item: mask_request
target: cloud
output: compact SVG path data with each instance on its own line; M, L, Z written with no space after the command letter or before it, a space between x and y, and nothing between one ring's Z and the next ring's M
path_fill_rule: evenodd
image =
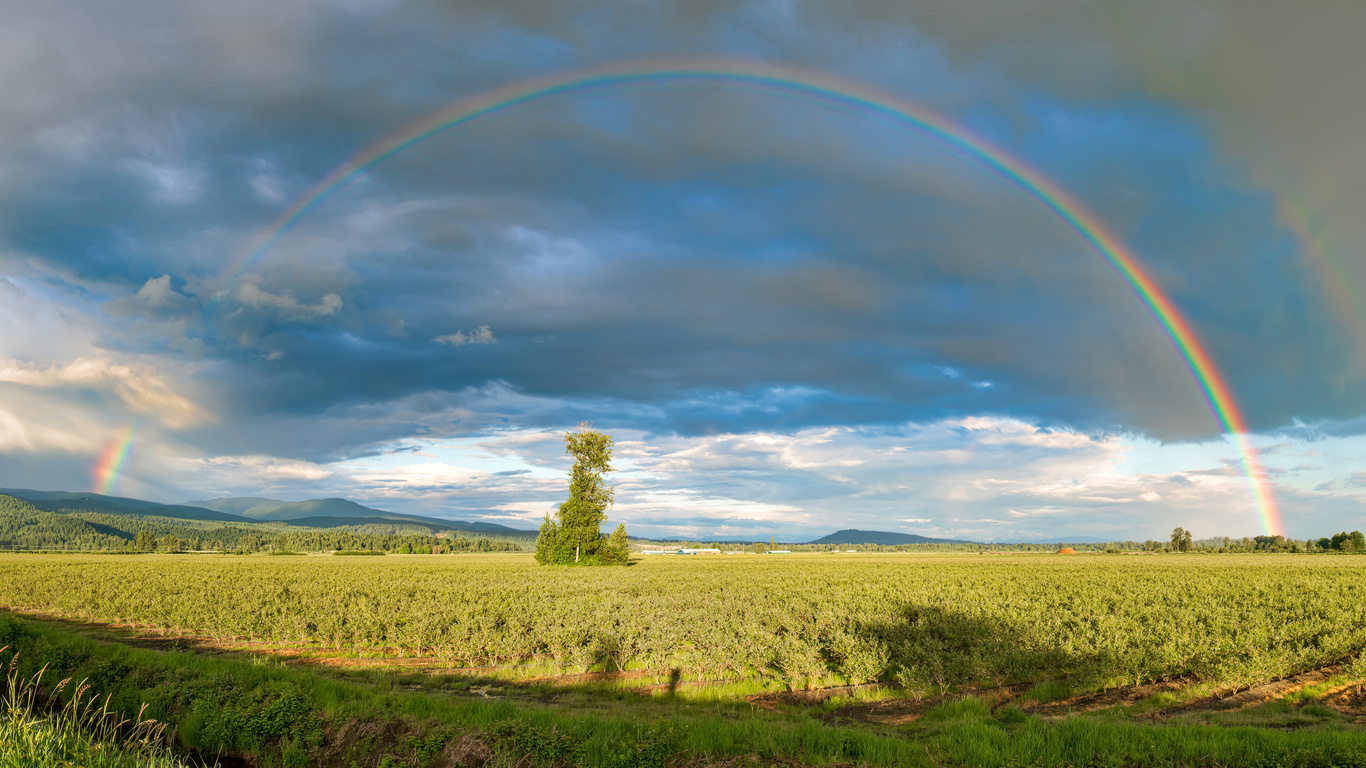
M34 443L29 437L22 423L12 414L6 411L0 411L0 452L11 452L16 451L33 452L35 448Z
M335 478L335 472L325 465L270 456L250 455L242 456L186 457L167 462L176 470L189 476L187 480L199 487L212 489L259 488L262 492L289 489L315 487Z
M268 308L276 310L288 318L298 320L333 315L341 309L343 303L341 297L335 293L328 293L322 296L318 303L313 305L304 304L287 294L281 295L271 293L260 288L257 280L249 280L238 287L236 294L237 301L246 306L257 308Z
M243 385L244 400L224 405L244 413L287 404L248 401L261 377L288 376L303 406L405 397L425 388L480 386L494 380L536 395L609 397L645 410L672 405L656 422L663 428L700 432L735 425L717 404L730 394L757 400L778 390L827 392L789 411L773 401L745 413L743 425L884 422L988 410L1090 429L1130 428L1172 439L1207 437L1217 428L1170 343L1098 257L1059 233L1048 214L911 131L734 86L601 94L600 99L541 105L509 115L508 131L472 126L432 139L336 190L258 258L226 307L209 306L183 330ZM281 10L250 3L211 17L215 28L147 42L148 59L133 60L94 40L89 54L111 73L50 89L60 110L33 113L34 127L83 150L25 165L54 197L25 196L13 210L18 239L41 245L39 257L118 284L173 273L210 296L217 270L278 212L280 193L305 187L361 143L460 94L586 59L629 55L609 31L586 34L571 14L397 7L366 19L312 8ZM989 119L1005 110L1039 131L1041 148L1066 138L1068 166L1104 163L1122 180L1082 178L1078 196L1130 189L1118 220L1162 222L1143 231L1198 229L1233 250L1268 238L1243 222L1265 220L1264 200L1231 192L1211 170L1195 124L1142 106L1010 101L997 74L957 65L912 22L883 27L874 35L832 24L817 10L795 8L774 28L755 13L721 9L705 15L665 2L659 19L636 31L639 44L764 55L868 79L953 114L971 107ZM110 174L132 161L204 174L199 196L131 198ZM473 344L484 325L501 329L486 362L438 361L411 346L419 338ZM279 25L280 32L251 57L219 36ZM53 243L43 222L69 215L102 224ZM461 49L447 62L424 46L451 37L505 42ZM1191 261L1180 242L1155 244L1176 278L1186 278ZM222 70L207 70L188 58L188 39L225 54ZM358 62L344 41L362 23L375 46ZM112 18L103 25L123 41L144 41L138 26ZM352 388L353 367L394 372ZM461 167L461 194L453 197L444 168ZM1265 305L1264 289L1251 285L1247 305ZM110 342L131 343L126 328L110 327ZM77 188L88 194L76 215L68 203ZM413 88L356 88L375 79ZM310 103L307 119L280 104ZM1191 218L1188 202L1220 215ZM177 29L193 19L174 14L163 22ZM1294 285L1271 270L1266 285ZM43 14L17 20L43 29ZM386 52L411 52L408 66ZM279 79L256 69L269 60Z
M482 325L467 334L461 330L453 333L438 336L433 339L436 343L457 347L469 344L478 345L491 344L495 342L494 334L487 325Z
M192 401L177 393L150 367L118 362L108 356L81 357L65 364L35 365L11 359L0 359L0 382L28 388L85 390L105 393L116 398L133 411L176 428L209 422L213 418Z
M136 298L155 308L179 306L186 302L186 297L174 290L172 286L172 279L168 273L158 278L151 278L137 291Z
M294 198L362 147L458 97L584 64L684 51L770 60L863 80L967 127L1069 191L1142 261L1192 324L1256 430L1337 450L1317 471L1265 456L1287 498L1287 519L1307 527L1324 512L1307 488L1358 465L1346 446L1364 431L1362 346L1328 310L1309 255L1336 258L1350 288L1366 276L1350 259L1365 239L1356 149L1366 111L1350 80L1361 54L1349 43L1356 12L1214 1L1146 4L1117 15L1074 0L1002 6L965 2L855 0L836 12L814 4L615 4L604 14L556 4L281 4L254 0L211 8L132 0L115 7L79 1L73 14L34 3L8 14L0 36L0 70L33 73L8 89L0 118L0 357L13 379L0 385L7 474L82 479L90 448L137 416L159 424L143 457L190 457L165 475L247 489L254 483L362 494L415 508L543 509L557 497L541 471L561 471L557 429L587 419L629 435L631 513L663 530L817 530L852 513L864 528L911 518L946 532L1020 536L1073 526L1135 531L1160 523L1240 526L1246 502L1234 456L1213 445L1222 433L1182 357L1125 282L1033 199L968 158L895 121L734 83L595 91L525 104L432 136L329 191L229 282L223 273ZM476 467L455 456L360 467L410 441L460 441L476 435L502 464ZM1125 446L1165 444L1160 468L1125 466Z

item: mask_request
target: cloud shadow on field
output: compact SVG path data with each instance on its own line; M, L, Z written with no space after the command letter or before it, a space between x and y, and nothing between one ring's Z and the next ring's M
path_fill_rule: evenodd
M877 679L896 683L914 697L947 693L951 690L977 690L1066 678L1082 684L1114 671L1098 656L1066 648L1057 642L1033 642L1026 627L960 610L911 603L900 606L888 620L856 623L851 634L864 649L881 649L885 663Z

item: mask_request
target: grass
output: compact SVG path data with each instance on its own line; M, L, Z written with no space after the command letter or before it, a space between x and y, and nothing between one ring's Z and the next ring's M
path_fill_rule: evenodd
M1366 732L1314 709L1320 705L1266 707L1217 724L1184 720L1167 724L1142 724L1111 716L1078 716L1056 721L1032 716L1012 705L991 710L986 700L972 696L939 703L912 724L898 727L840 723L824 706L757 709L729 690L730 697L644 696L609 686L516 686L443 676L425 677L370 670L342 675L294 668L264 656L201 656L190 653L153 651L91 640L39 623L0 615L0 641L20 647L18 673L47 663L49 675L80 675L111 694L107 710L129 719L147 701L144 718L156 718L178 731L179 746L209 757L220 754L250 757L260 766L379 764L428 766L459 749L484 750L485 765L577 765L610 767L712 764L747 755L764 762L882 766L1162 766L1185 765L1263 766L1366 766ZM845 700L886 701L888 691L854 691ZM49 739L44 729L28 729L24 738ZM1045 688L1039 697L1060 695ZM12 762L0 765L58 765Z
M60 701L71 682L70 677L59 681L50 693L41 688L46 667L29 677L20 677L17 663L11 663L7 677L0 722L0 768L184 768L164 744L164 725L139 717L131 723L109 708L109 696L102 703L84 682L75 686L65 704L51 712L41 704L45 701Z
M1024 700L1045 703L1066 699L1073 695L1072 685L1066 680L1049 680L1038 683L1020 697Z
M956 724L939 732L932 740L936 748L935 759L942 764L981 766L988 768L1011 766L1180 766L1199 765L1325 768L1366 766L1366 751L1360 731L1329 728L1305 728L1290 732L1255 728L1218 727L1205 725L1141 725L1078 716L1052 723L1031 717L1014 724L982 719Z

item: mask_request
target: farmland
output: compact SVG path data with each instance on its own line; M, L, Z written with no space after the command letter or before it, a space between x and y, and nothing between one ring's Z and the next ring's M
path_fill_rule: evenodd
M1067 677L1076 687L1108 687L1179 676L1245 686L1352 658L1366 646L1366 603L1342 599L1361 583L1363 561L1355 557L1233 556L1145 556L1087 557L811 556L796 558L649 558L624 570L540 569L525 555L445 558L304 558L13 556L0 559L0 602L16 608L231 640L262 640L447 660L454 666L549 664L564 672L639 670L709 680L768 678L794 688L840 683L894 682L914 696Z
M681 684L719 707L730 701L824 712L887 736L886 725L932 722L946 707L964 717L1057 715L1099 701L1111 715L1154 717L1164 706L1270 697L1263 692L1297 679L1298 703L1275 716L1299 727L1327 717L1337 738L1357 739L1355 705L1343 716L1317 706L1304 690L1340 693L1365 677L1359 658L1366 645L1366 607L1355 599L1366 559L1347 555L1092 555L1084 556L850 555L708 558L646 558L619 569L540 569L526 553L441 558L396 556L363 558L188 555L0 555L0 602L17 612L175 639L183 646L283 658L313 674L329 674L326 662L353 659L346 667L459 682L543 691L531 698L539 708L557 700L543 686L598 690L610 712L615 691L649 692ZM683 712L657 699L656 716L672 720ZM1133 738L1169 738L1172 732L1144 727Z

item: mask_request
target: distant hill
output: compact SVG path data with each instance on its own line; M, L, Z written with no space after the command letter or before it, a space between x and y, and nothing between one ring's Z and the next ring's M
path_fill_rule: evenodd
M393 515L385 517L367 517L363 518L347 517L312 516L281 521L286 525L293 527L318 528L364 527L368 532L396 532L403 529L424 528L433 533L451 532L466 538L491 538L530 542L537 537L538 531L515 529L500 525L485 523L441 520L412 516Z
M846 529L807 543L814 544L866 544L886 546L894 546L912 544L975 544L971 541L934 538L911 534L877 531L866 531L854 529Z
M242 513L246 516L264 520L288 520L309 517L353 518L374 517L384 518L394 516L390 513L373 509L342 498L325 498L279 504L273 507L263 506L253 507Z
M43 491L27 489L0 489L0 493L27 501L38 509L61 513L82 512L135 516L149 516L187 520L233 522L246 522L244 518L238 515L194 506L162 504L129 498L107 496L94 493Z
M395 513L370 508L343 498L316 499L298 502L289 502L257 497L236 497L186 503L224 511L235 511L247 518L257 521L281 521L292 527L331 528L362 526L378 526L391 528L422 527L432 532L451 531L473 538L479 536L520 540L534 540L538 532L534 530L523 530L492 523L450 520Z
M220 512L244 516L247 511L256 507L265 507L274 508L288 503L280 500L258 497L234 497L195 501L186 501L184 505L203 508Z
M138 534L146 532L159 539L168 536L190 544L197 541L211 548L233 547L256 524L233 515L231 523L217 518L223 514L197 508L158 504L91 494L30 491L37 499L32 501L0 493L0 547L18 549L46 549L123 551Z
M408 518L394 517L390 518L372 517L359 518L351 517L312 516L281 521L286 525L293 527L322 528L335 528L349 526L379 525L392 528L415 527L422 527L434 532L452 530L452 523L447 521L426 520L419 518Z
M515 529L492 523L453 521L376 511L339 498L293 503L280 502L274 507L253 503L271 499L218 499L211 502L226 509L266 509L263 517L252 518L198 506L165 504L91 493L0 489L0 547L18 549L124 550L143 531L160 540L180 541L175 546L198 549L258 551L280 545L333 549L345 547L387 548L402 546L404 537L451 532L447 544L463 551L513 551L530 546L538 531ZM344 515L308 515L319 510L340 510ZM490 539L493 544L469 546L474 539ZM282 520L275 515L306 515Z
M230 512L256 520L282 521L313 517L340 518L386 518L409 517L370 508L342 498L315 499L298 502L290 502L258 497L237 497L216 499L204 502L187 502L192 504L225 512Z
M20 549L60 549L65 548L92 549L122 549L127 536L121 531L66 515L44 510L24 499L10 495L0 495L0 547Z

